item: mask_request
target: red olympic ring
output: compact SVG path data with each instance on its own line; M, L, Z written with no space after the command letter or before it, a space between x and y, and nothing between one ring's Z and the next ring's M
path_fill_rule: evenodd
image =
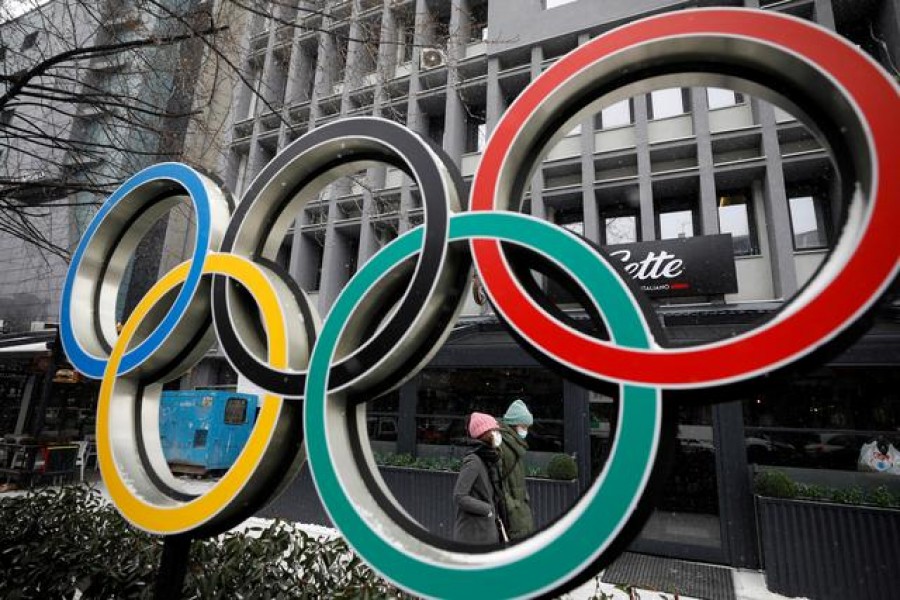
M504 200L504 166L513 152L524 152L516 144L519 133L539 111L546 98L563 87L580 71L627 48L669 38L677 49L676 37L712 35L725 36L769 44L807 63L830 79L854 108L868 138L871 177L870 204L855 247L843 268L824 286L816 280L802 292L806 305L788 304L773 320L752 331L727 340L689 348L640 350L621 347L582 334L552 318L528 296L511 272L497 240L472 240L473 256L486 289L497 309L523 337L574 369L618 381L677 388L702 387L746 379L793 361L835 337L869 307L897 274L900 240L895 230L900 223L900 166L896 149L900 134L900 104L896 87L873 62L838 37L801 20L763 12L712 9L671 13L626 26L589 42L561 59L524 90L501 119L487 146L472 187L472 210L494 210Z

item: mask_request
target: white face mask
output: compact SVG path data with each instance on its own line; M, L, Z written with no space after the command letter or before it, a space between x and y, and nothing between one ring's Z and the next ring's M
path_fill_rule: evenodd
M516 428L516 432L519 437L524 440L527 436L529 431L525 428Z
M502 438L501 434L497 431L491 431L491 443L492 447L496 448L500 446L502 442Z

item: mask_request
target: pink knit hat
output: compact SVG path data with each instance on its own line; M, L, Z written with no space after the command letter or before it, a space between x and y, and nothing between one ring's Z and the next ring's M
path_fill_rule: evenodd
M471 437L476 439L481 437L484 433L493 429L498 429L499 427L498 423L495 418L485 413L473 412L470 417L469 421L468 430Z

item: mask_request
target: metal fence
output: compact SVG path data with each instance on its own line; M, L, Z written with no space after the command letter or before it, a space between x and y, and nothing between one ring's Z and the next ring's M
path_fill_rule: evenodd
M790 596L804 596L813 600L843 600L851 598L900 598L900 510L885 509L758 497L760 539L768 588L772 591Z
M380 473L390 491L404 510L430 532L443 537L452 538L455 515L455 507L453 501L453 489L458 473L389 467L381 467ZM304 465L299 475L280 497L257 515L262 517L283 519L298 522L332 526L315 490L308 467ZM579 487L577 481L558 481L528 478L527 483L536 525L538 529L550 524L572 506L579 496Z

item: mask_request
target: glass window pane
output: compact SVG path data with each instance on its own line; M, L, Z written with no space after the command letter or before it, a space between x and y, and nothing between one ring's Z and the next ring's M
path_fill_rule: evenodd
M233 397L228 399L226 403L224 420L225 424L234 425L243 424L246 422L247 408L247 399L237 397Z
M900 418L900 376L895 368L873 367L825 367L778 385L767 386L742 402L744 418L748 462L754 465L790 467L794 476L806 483L824 483L832 487L837 480L827 478L827 470L855 472L855 481L861 484L868 478L880 483L871 463L865 455L864 447L873 448L873 441L879 452L886 454L890 445L900 449L900 431L896 428Z
M601 111L601 124L602 128L610 128L628 125L632 123L630 100L627 99L611 105Z
M574 222L562 224L561 226L566 229L581 236L584 236L584 224L581 220L577 222Z
M707 88L707 93L708 107L711 109L721 108L735 105L739 102L733 90L718 88Z
M606 245L611 245L637 242L637 218L633 215L609 217L605 218L605 241Z
M689 210L682 210L672 212L660 213L660 239L667 239L693 237L694 233L693 228L693 213Z
M651 92L652 119L661 119L684 114L685 110L681 88L668 88L670 89L659 90Z
M500 418L513 400L522 397L535 417L534 426L528 431L529 460L539 459L542 452L563 452L563 407L562 380L555 374L541 368L432 368L422 371L416 410L416 437L420 456L434 453L421 445L467 445L471 443L465 428L467 417L474 411L484 412Z
M818 198L812 196L790 197L789 203L795 250L826 247L827 242L824 225L823 208Z
M739 256L757 254L756 236L753 230L746 196L739 194L720 197L718 211L720 232L731 234L734 248L734 255Z

